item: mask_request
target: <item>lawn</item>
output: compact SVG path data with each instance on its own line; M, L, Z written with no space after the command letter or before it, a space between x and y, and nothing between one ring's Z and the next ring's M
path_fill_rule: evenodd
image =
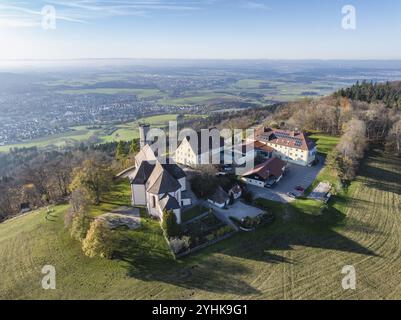
M316 142L318 152L321 156L325 158L329 152L335 148L340 141L340 137L332 136L331 135L315 133L309 136ZM308 195L320 182L330 182L334 188L334 192L341 192L340 182L337 175L330 170L325 167L321 171L318 176L315 180L307 189L304 194Z
M328 152L329 152L339 143L340 137L328 135L326 134L313 134L309 136L309 137L317 143L318 148L318 152L326 156Z
M265 203L277 216L273 224L259 227L255 232L237 233L232 237L176 262L171 256L161 232L158 221L143 216L141 229L131 231L121 231L118 256L116 260L91 259L83 256L78 243L71 240L63 227L63 214L65 206L58 206L50 219L46 221L44 212L40 211L0 224L0 266L2 273L0 284L0 298L69 299L237 299L401 299L400 275L401 265L401 218L399 214L401 205L401 159L384 154L379 150L372 150L362 165L359 175L343 195L333 198L322 215L316 214L314 204L310 202L287 205L269 202ZM57 290L40 289L41 267L46 264L55 265L57 274ZM357 274L357 290L345 291L341 288L342 267L350 264L355 266ZM127 185L123 183L115 188L106 201L111 203L104 211L127 201Z
M209 211L206 207L199 205L197 205L192 208L188 210L182 212L182 222L186 222Z

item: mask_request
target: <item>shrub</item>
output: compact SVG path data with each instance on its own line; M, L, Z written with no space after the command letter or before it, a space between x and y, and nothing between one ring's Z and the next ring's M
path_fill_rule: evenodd
M183 238L174 238L170 239L170 247L175 254L179 253L189 248L190 244L190 237L186 236L181 237Z
M267 212L262 214L261 214L253 218L252 218L248 216L246 217L242 220L240 220L234 217L230 217L230 220L234 222L237 226L247 229L252 229L264 223L270 222L273 220L274 216Z
M245 202L250 203L254 202L253 201L253 196L252 192L247 190L243 190L242 194L242 198L243 198Z
M113 251L113 244L112 233L108 227L106 222L101 219L95 219L90 225L87 235L82 244L82 248L85 255L92 257L99 256L105 258L111 258Z
M231 232L232 232L232 228L230 226L226 225L216 230L215 233L216 238L222 237L223 236Z
M206 237L207 241L211 241L215 239L215 235L212 233L213 234L208 234Z
M190 246L191 248L195 247L199 244L201 240L199 236L195 235L192 235L191 233L190 238Z
M83 210L80 210L80 211L73 213L70 228L70 234L72 238L79 241L83 241L85 238L87 234L89 227L89 218L88 218Z
M258 216L253 218L249 217L245 217L241 223L241 226L245 228L250 229L255 227L261 223L261 220Z
M71 194L71 195L69 203L70 205L69 209L65 215L64 219L64 223L66 228L72 228L74 218L76 218L80 215L84 215L84 214L88 209L89 204L90 202L87 194L84 189L79 188L74 190ZM85 237L87 228L88 228L88 223L86 227L85 234L83 235L83 239ZM78 227L77 226L76 224L74 228Z
M219 185L219 179L215 176L216 170L211 166L202 166L202 172L196 175L190 180L191 188L195 195L199 198L205 199L211 195L215 192Z
M179 237L181 233L181 231L180 227L177 223L176 217L174 212L172 210L168 211L166 209L163 213L162 220L162 228L166 237L168 238L172 238Z

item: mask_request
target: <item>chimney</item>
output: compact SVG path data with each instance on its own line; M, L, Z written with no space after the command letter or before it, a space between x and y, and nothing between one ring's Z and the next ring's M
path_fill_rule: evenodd
M150 129L150 125L148 124L140 123L139 126L140 143L140 147L141 149L148 143L147 139L147 135Z

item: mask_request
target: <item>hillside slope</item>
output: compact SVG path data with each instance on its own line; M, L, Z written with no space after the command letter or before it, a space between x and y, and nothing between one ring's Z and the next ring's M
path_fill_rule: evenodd
M89 259L82 254L78 244L70 239L63 227L62 214L66 207L61 205L47 220L45 213L40 211L0 224L0 267L2 271L0 285L0 299L43 299L47 298L64 299L195 299L199 298L284 299L401 299L401 183L401 162L399 158L394 158L374 149L363 164L360 174L352 184L346 197L334 199L332 206L344 219L336 225L319 224L318 220L308 220L301 214L289 221L279 216L274 225L262 228L253 233L239 234L186 259L175 261L170 256L156 220L143 219L143 226L140 230L122 233L120 260ZM57 273L57 290L41 290L41 267L46 264L55 265ZM344 291L341 287L342 267L349 264L354 265L357 273L357 291Z

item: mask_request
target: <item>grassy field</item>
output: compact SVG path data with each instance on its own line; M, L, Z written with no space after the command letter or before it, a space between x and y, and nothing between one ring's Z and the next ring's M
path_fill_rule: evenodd
M92 135L96 133L95 130L89 130L83 127L76 127L71 131L63 133L41 138L31 140L31 141L3 146L0 146L0 152L9 152L13 148L20 148L27 147L25 148L34 147L43 148L53 146L58 147L62 147L71 144L79 142L88 140Z
M162 92L157 89L138 89L116 88L106 88L86 89L82 89L76 88L78 89L72 89L62 90L57 93L66 94L95 94L93 93L102 94L132 94L138 96L138 98L145 98L162 96L163 94Z
M318 148L318 152L326 156L328 152L330 152L339 142L340 141L340 137L333 136L325 134L321 134L317 133L309 136L310 138L316 142Z
M200 205L196 205L196 206L182 213L182 222L186 222L209 211L209 209L205 207Z
M211 91L202 91L198 92L192 92L194 93L188 92L184 96L175 98L167 97L162 98L158 102L162 104L182 106L184 105L207 104L213 102L219 101L230 100L237 101L241 99L233 94L227 93L218 93Z
M360 173L344 195L334 197L322 215L317 214L319 209L314 201L296 202L292 206L269 202L265 203L275 212L275 222L252 233L240 233L198 253L178 261L173 260L164 241L157 221L143 217L143 226L138 230L121 232L120 251L116 260L89 259L82 254L78 243L71 240L63 227L63 213L66 207L61 205L47 220L45 213L40 211L0 224L0 267L2 271L0 285L0 298L67 299L105 298L132 299L309 299L401 299L401 284L399 280L401 271L401 212L401 164L398 158L382 154L380 150L372 150L362 165ZM128 184L121 183L115 187L110 196L93 214L105 212L128 201ZM48 291L41 289L41 267L46 264L55 265L57 273L57 289ZM357 290L344 291L341 286L341 267L352 264L357 270Z
M314 140L317 144L318 153L324 157L326 157L329 152L339 143L341 137L332 136L324 134L316 133L311 135L310 134L310 138ZM323 168L315 180L308 188L305 193L308 194L321 182L329 182L339 191L337 192L342 192L340 185L340 182L337 175L331 171L326 168Z
M94 129L83 126L73 127L71 131L64 133L36 139L22 143L12 144L13 145L0 146L0 152L8 152L12 148L34 147L35 146L40 148L51 147L62 147L75 144L81 142L87 141L92 138L97 138L100 142L129 141L139 137L138 126L138 122L145 122L155 127L163 127L167 125L169 121L176 121L178 114L164 114L162 115L156 115L142 118L132 122L111 126L102 126L102 128ZM205 115L199 115L185 114L184 118L203 117ZM113 133L108 133L109 127L114 127Z

